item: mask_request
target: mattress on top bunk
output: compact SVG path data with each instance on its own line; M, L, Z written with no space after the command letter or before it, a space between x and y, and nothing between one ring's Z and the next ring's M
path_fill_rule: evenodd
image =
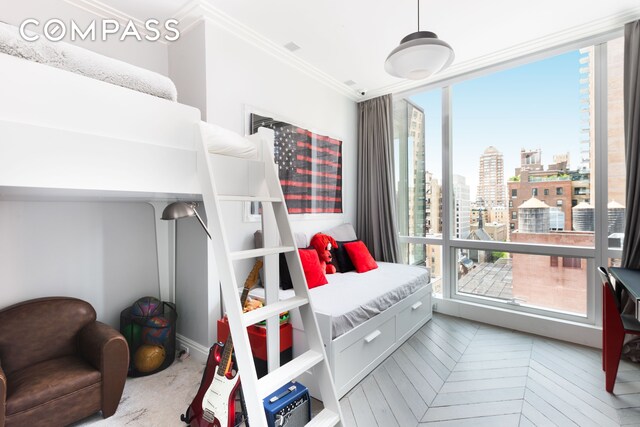
M177 101L177 90L171 79L160 74L111 58L96 53L64 42L51 42L42 37L30 43L22 38L17 27L0 22L0 52L20 58L47 65L134 90L173 101Z
M417 291L430 282L430 274L428 268L392 263L378 262L379 268L365 273L350 272L327 275L328 284L310 290L311 299L315 312L331 316L332 332L332 338L336 338L361 324ZM295 296L294 289L285 290L280 289L280 301ZM251 295L260 298L264 298L264 288L253 288Z

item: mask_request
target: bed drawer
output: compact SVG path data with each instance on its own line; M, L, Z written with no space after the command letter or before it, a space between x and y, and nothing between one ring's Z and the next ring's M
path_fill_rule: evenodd
M402 338L408 333L418 324L422 324L426 319L430 318L432 314L431 297L431 293L430 291L419 297L416 301L411 303L397 315L397 335L400 340Z
M340 382L353 378L356 374L365 369L372 362L395 343L396 337L396 318L392 317L380 325L371 329L370 331L336 355L335 364L335 376L337 387L341 386Z

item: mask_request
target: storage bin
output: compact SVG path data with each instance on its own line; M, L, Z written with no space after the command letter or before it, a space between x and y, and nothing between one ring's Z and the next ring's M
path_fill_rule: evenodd
M131 306L122 311L120 317L120 331L125 337L129 345L130 357L128 376L135 377L150 375L165 369L173 363L176 353L176 328L177 312L173 303L163 302L151 297L146 297L138 300Z

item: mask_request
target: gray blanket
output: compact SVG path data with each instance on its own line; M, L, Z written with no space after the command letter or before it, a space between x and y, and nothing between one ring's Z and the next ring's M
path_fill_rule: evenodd
M23 39L20 35L17 27L0 22L0 53L7 54L72 72L113 84L159 97L175 101L177 100L177 89L170 79L157 73L117 60L62 42L51 42L42 37L38 41L30 42Z

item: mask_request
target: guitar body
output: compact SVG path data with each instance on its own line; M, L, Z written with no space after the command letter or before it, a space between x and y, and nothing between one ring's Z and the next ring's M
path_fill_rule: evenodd
M240 377L238 373L233 377L233 344L231 335L229 335L224 346L216 343L211 347L202 380L198 391L193 401L185 414L181 415L181 420L192 427L234 427L235 421L235 400L240 384ZM262 260L257 260L245 282L244 288L240 299L241 307L244 307L249 291L257 281L259 271L262 267Z
M221 359L224 347L219 342L211 347L199 389L185 415L180 418L192 427L233 427L235 420L235 397L240 385L240 375L231 378L218 375L217 369Z

